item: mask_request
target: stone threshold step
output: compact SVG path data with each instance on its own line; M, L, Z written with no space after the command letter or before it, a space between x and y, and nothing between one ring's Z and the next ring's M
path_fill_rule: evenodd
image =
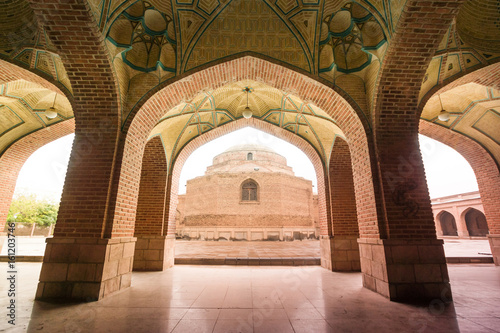
M494 263L493 258L494 257L446 257L446 262L450 264L460 264L465 263L463 264L486 263Z
M237 265L260 266L312 266L321 264L320 258L313 257L277 258L231 258L175 258L175 264L198 265Z

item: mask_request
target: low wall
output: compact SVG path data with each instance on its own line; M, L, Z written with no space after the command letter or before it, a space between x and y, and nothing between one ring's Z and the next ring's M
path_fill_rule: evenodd
M15 226L14 236L40 236L47 237L52 235L54 230L54 225L48 226L41 226L35 223L31 224L32 223L14 222ZM9 226L12 222L7 222L4 230L8 230Z
M281 228L259 228L215 227L185 227L177 230L177 238L188 240L237 241L282 241L305 240L315 240L319 239L319 230L310 227L308 228L289 228L285 227Z

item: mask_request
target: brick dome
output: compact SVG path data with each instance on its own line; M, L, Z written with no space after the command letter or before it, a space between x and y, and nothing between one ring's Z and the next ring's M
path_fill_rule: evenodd
M213 165L207 168L206 176L207 175L218 173L238 173L257 172L261 173L266 172L274 172L283 173L294 176L294 173L291 167L287 166L286 158L279 154L269 147L253 144L245 144L231 147L224 152L214 157L213 161Z

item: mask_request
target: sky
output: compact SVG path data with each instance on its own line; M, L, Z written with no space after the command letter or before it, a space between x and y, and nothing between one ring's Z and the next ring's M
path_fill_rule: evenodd
M258 130L249 127L241 129L209 142L192 153L185 163L180 175L179 193L185 193L186 180L203 175L207 167L211 165L214 157L234 145L249 143L265 145L273 149L287 159L287 164L294 169L295 175L311 180L314 186L313 190L316 194L317 184L316 175L312 164L305 154L299 149L283 140ZM16 186L15 193L34 193L41 198L59 203L74 135L72 134L57 140L37 150L27 161L20 172ZM459 153L447 146L424 136L420 135L420 144L430 195L433 198L473 191L477 191L477 183L473 172L469 164Z

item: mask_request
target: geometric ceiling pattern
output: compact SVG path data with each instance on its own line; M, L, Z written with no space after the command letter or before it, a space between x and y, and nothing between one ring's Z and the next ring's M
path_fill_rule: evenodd
M60 122L73 118L73 114L71 105L65 96L42 87L34 83L22 80L18 80L0 85L0 156L8 146L19 138L35 131ZM58 115L54 118L49 120L44 114L45 110L54 106Z
M445 127L465 135L479 142L492 153L495 158L500 162L500 91L474 83L468 83L432 97L425 106L422 113L421 118ZM441 121L437 118L441 109L441 102L443 108L450 113L450 119L447 121Z
M248 105L252 111L254 117L294 133L306 140L315 148L322 160L328 162L329 157L336 137L344 135L332 118L323 111L295 96L258 82L250 80L237 81L212 91L204 91L191 100L180 104L170 110L166 110L165 114L150 134L150 138L160 135L165 149L169 167L184 146L198 136L220 126L243 117L242 113L247 105L247 98L246 87L250 88L248 95Z
M370 124L377 79L380 73L381 63L390 44L407 0L177 0L88 0L89 9L102 36L112 61L121 100L122 122L126 121L132 110L153 90L162 84L215 62L244 53L275 59L345 93L356 108L362 111ZM437 86L450 82L464 74L500 61L500 13L497 0L468 0L464 4L436 50L423 78L419 99L427 101L421 117L466 135L488 148L500 160L498 149L498 91L472 85L458 87L440 95L444 106L451 113L451 120L445 123L437 121L438 100L434 94ZM189 115L187 128L196 129L198 135L221 124L219 117L223 114L227 121L239 118L243 100L242 84L251 86L250 103L255 110L254 116L298 134L309 140L322 156L327 156L329 139L320 137L322 123L314 123L322 113L285 92L278 92L274 99L262 96L268 87L261 87L258 82L247 83L239 82L229 90L206 91L198 97L214 104L205 110L206 104L194 100L178 107L161 122L161 126ZM31 8L29 0L8 0L0 2L0 58L60 83L59 88L72 95L72 87L62 60ZM73 117L71 106L65 97L58 96L56 100L59 116L50 121L40 113L53 102L54 93L31 82L2 82L0 96L0 153L13 142L33 131ZM188 131L174 135L177 148L186 143ZM194 114L210 113L212 118L193 120ZM314 117L306 113L313 109Z

